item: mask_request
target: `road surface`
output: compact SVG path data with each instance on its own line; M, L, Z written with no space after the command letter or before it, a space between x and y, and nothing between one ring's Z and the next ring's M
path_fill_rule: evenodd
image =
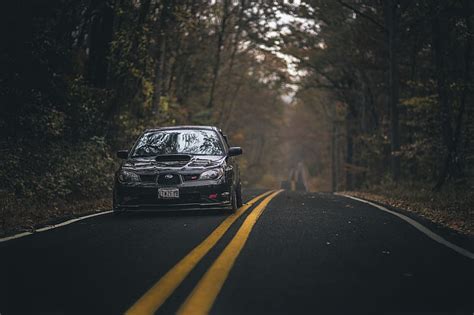
M159 314L196 314L209 312L213 314L325 314L329 313L360 314L435 312L470 314L474 311L473 260L431 239L401 219L362 202L331 194L287 191L265 195L242 208L234 215L214 211L201 213L139 213L120 215L106 214L40 233L0 243L0 314L40 313L69 314L143 314L155 312ZM248 190L244 192L246 202L266 191Z

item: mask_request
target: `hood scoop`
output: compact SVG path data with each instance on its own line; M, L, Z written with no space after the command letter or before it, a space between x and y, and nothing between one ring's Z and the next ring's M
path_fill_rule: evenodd
M190 155L180 154L171 154L169 155L159 155L154 159L159 162L188 162L191 160L191 156Z
M155 158L156 160L158 165L168 166L177 167L185 166L191 159L191 155L177 154L172 154L170 155L159 155Z

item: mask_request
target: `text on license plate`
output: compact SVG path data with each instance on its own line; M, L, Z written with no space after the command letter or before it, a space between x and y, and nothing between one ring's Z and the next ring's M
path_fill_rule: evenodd
M165 199L174 199L179 198L179 189L177 188L162 188L158 189L158 198Z

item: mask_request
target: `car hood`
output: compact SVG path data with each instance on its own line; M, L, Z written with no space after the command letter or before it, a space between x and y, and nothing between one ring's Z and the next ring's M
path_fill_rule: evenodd
M188 156L184 160L182 155L174 157L173 155L168 155L166 156L159 156L165 158L163 159L152 157L139 157L126 160L122 165L122 169L129 170L139 173L154 173L164 171L191 171L195 170L198 171L219 166L225 163L225 156L214 156L208 155L192 156Z

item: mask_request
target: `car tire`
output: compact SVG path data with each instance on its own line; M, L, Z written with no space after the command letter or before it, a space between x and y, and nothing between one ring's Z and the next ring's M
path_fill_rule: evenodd
M235 213L239 207L238 205L237 190L235 189L232 193L231 203L231 207L230 209L231 213Z
M241 188L241 184L239 183L238 187L236 189L237 205L239 208L243 206L242 193Z
M122 211L117 207L116 196L115 191L113 192L112 203L113 201L112 206L112 210L114 215L118 215L122 213L124 211Z

